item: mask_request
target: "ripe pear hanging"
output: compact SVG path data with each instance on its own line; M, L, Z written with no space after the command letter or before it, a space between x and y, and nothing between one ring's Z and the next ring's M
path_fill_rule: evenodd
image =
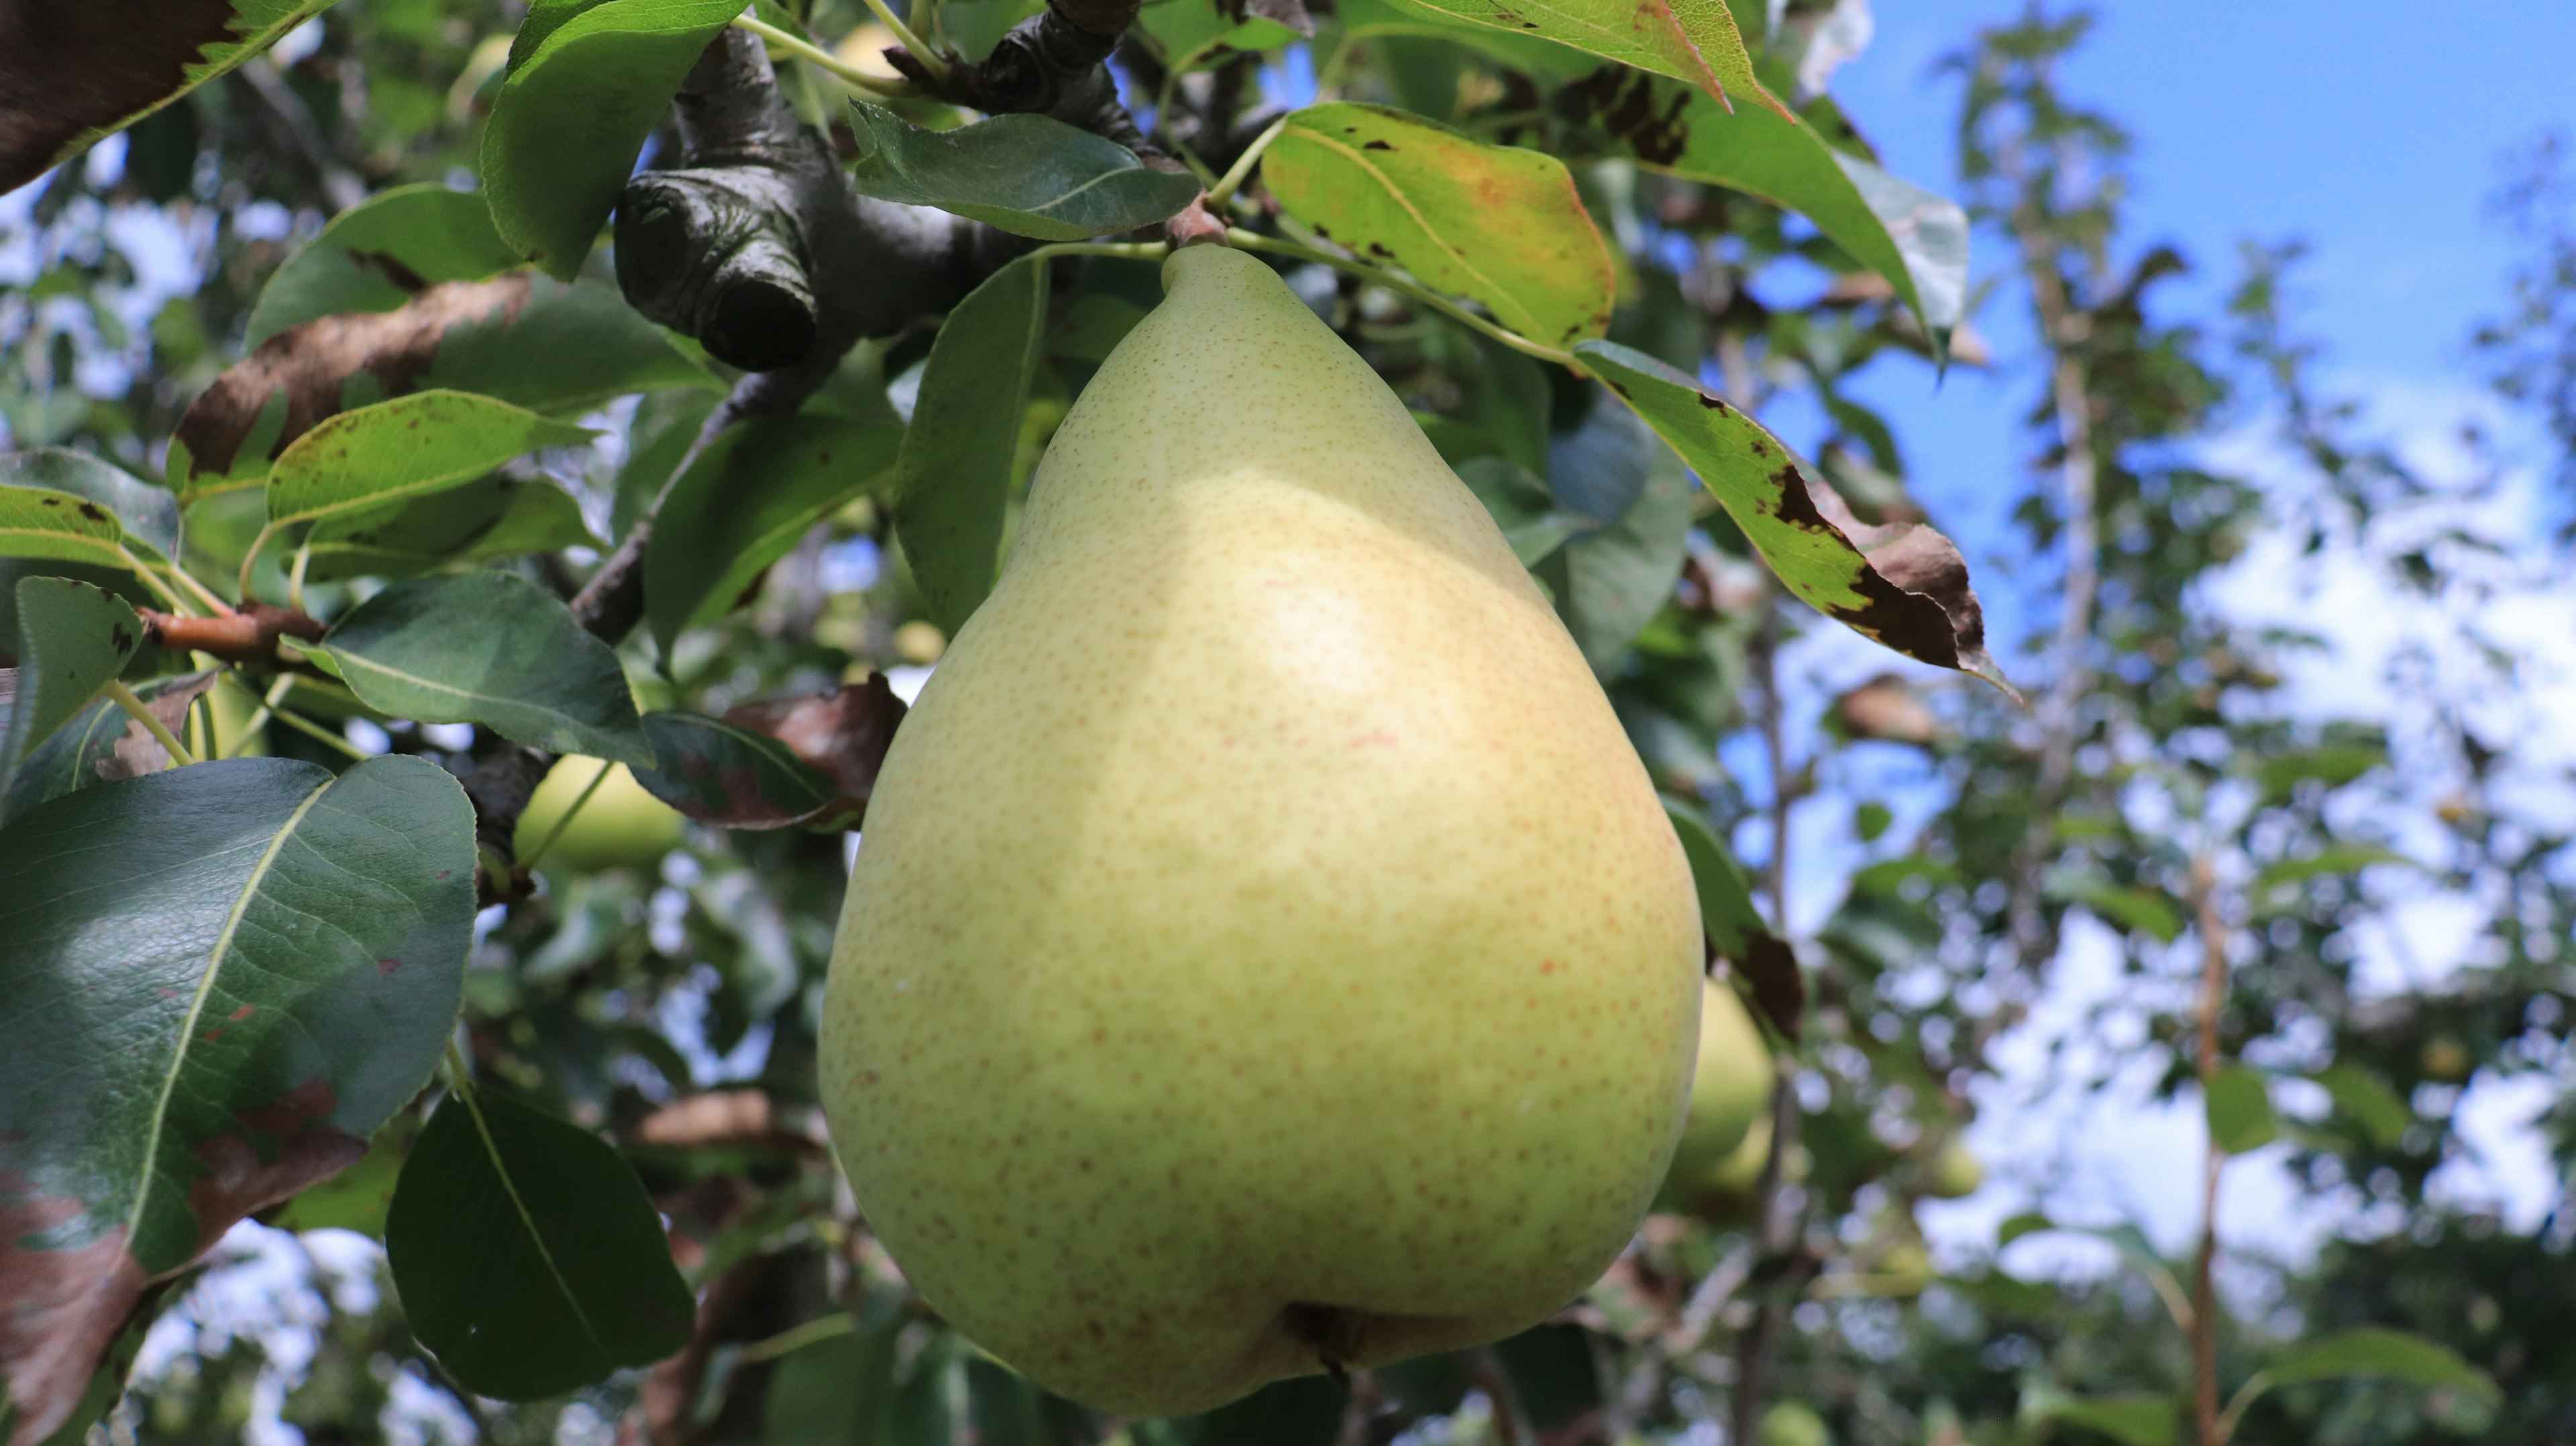
M958 634L884 760L833 955L820 1067L833 1135L866 1219L928 1302L992 1353L1059 1394L1123 1416L1166 1416L1213 1408L1277 1378L1493 1341L1548 1318L1590 1284L1629 1240L1672 1156L1690 1083L1702 993L1700 920L1686 860L1638 759L1580 654L1491 521L1381 380L1252 255L1202 244L1165 262L1166 300L1117 347L1070 413L1043 461L1016 545L991 597Z

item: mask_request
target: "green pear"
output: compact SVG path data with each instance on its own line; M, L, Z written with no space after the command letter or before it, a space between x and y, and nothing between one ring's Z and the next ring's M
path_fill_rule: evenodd
M538 859L539 866L558 865L585 872L614 867L652 868L683 839L683 816L645 789L624 763L615 765ZM514 851L521 860L530 857L599 774L603 760L567 755L549 770L520 816L514 839Z
M1926 1174L1926 1192L1934 1198L1947 1199L1963 1198L1976 1192L1984 1181L1984 1166L1972 1150L1961 1140L1954 1136L1944 1140L1934 1155Z
M1700 1034L1687 1121L1657 1203L1667 1209L1686 1209L1728 1178L1734 1157L1768 1107L1774 1076L1772 1057L1761 1033L1731 987L1714 979L1707 984L1700 1017Z
M1833 1436L1826 1422L1812 1407L1802 1402L1785 1401L1772 1406L1758 1427L1756 1446L1832 1446Z
M999 1358L1063 1396L1128 1417L1207 1410L1284 1376L1375 1364L1499 1339L1547 1318L1593 1282L1632 1237L1683 1124L1702 996L1700 926L1689 867L1645 772L1582 656L1487 514L1380 379L1253 256L1201 244L1165 262L1166 299L1113 351L1049 445L1010 558L989 599L958 632L883 761L833 953L819 1063L832 1136L868 1223L927 1302Z

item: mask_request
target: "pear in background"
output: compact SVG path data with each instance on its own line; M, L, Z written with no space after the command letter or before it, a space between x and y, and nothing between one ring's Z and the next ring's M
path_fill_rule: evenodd
M1256 258L1203 244L1165 263L1166 300L1115 349L1050 444L1014 549L992 596L958 633L885 759L833 953L820 1065L831 1130L865 1216L927 1302L1001 1359L1061 1394L1123 1416L1171 1416L1215 1407L1277 1378L1493 1341L1545 1319L1587 1287L1631 1238L1680 1132L1702 999L1700 923L1688 864L1639 761L1581 655L1490 519L1383 383Z
M1757 1026L1729 984L1713 979L1707 983L1701 1011L1700 1034L1687 1122L1657 1202L1658 1208L1686 1210L1713 1195L1735 1196L1745 1193L1751 1182L1733 1183L1742 1170L1738 1155L1759 1120L1764 1124L1762 1141L1752 1156L1756 1179L1768 1145L1767 1110L1775 1077L1772 1056Z

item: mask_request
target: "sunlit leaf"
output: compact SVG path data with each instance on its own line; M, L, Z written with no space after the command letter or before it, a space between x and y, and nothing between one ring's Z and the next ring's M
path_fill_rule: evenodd
M903 437L894 495L898 539L929 604L931 620L952 635L990 592L998 565L1004 511L1030 375L1047 318L1047 268L1024 259L999 270L959 304L942 327L928 358L910 425Z
M1561 160L1535 150L1486 144L1415 115L1376 105L1336 102L1295 111L1263 159L1264 184L1289 212L1356 253L1399 266L1432 288L1478 299L1509 329L1555 346L1604 334L1617 291L1610 254Z

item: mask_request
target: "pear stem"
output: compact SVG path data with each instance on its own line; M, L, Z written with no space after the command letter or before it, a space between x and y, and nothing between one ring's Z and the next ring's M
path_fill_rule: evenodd
M1228 228L1227 240L1239 248L1297 257L1349 272L1375 284L1411 297L1525 355L1580 370L1577 358L1569 351L1545 345L1503 327L1426 288L1357 259L1266 236L1240 228Z
M853 88L886 98L900 98L914 94L913 88L903 82L867 74L808 41L746 14L735 18L731 24L811 64ZM917 55L926 58L925 70L937 64L944 75L945 65L916 39L906 42L902 38L910 33L898 24L889 29Z
M1107 242L1063 242L1040 246L1028 254L1032 260L1068 255L1090 255L1152 261L1158 261L1168 254L1170 246L1163 242L1116 243Z
M1289 117L1283 114L1259 135L1208 192L1204 205L1212 212L1220 212L1248 177L1252 169L1269 146L1285 130Z

